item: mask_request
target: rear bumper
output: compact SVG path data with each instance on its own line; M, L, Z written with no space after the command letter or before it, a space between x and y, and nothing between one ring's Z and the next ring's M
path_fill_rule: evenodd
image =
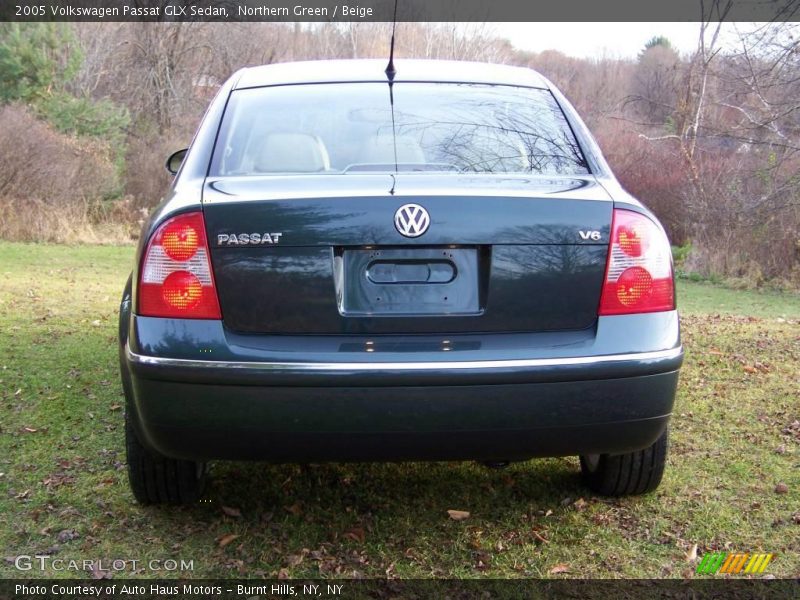
M677 315L662 313L635 319L610 317L593 331L570 338L558 335L481 337L478 345L471 336L451 336L449 352L398 351L402 340L359 340L357 354L347 347L354 339L273 339L267 348L258 338L240 339L233 335L206 344L219 359L191 358L185 344L155 353L153 327L164 329L175 324L133 318L130 337L121 348L123 380L142 442L170 457L198 459L247 459L287 462L342 460L519 460L540 456L627 452L651 445L666 426L672 410L683 353L677 329ZM215 338L217 324L179 323L184 341L192 330L196 349L198 337ZM671 346L645 351L645 334L630 327L637 324ZM613 337L622 353L589 353L586 346L614 349ZM421 349L431 340L417 337L412 344Z
M276 387L183 383L135 377L133 386L138 416L147 442L160 452L173 457L201 459L250 459L289 462L344 460L518 460L539 456L630 451L648 446L661 434L671 413L677 380L677 370L667 373L619 379L489 385L378 387Z
M239 384L263 386L395 386L444 385L455 382L459 385L499 384L572 381L619 378L677 370L682 362L683 352L681 347L650 352L604 355L524 359L378 362L327 362L225 361L159 357L136 354L126 345L125 354L127 362L137 375L150 379L215 384Z

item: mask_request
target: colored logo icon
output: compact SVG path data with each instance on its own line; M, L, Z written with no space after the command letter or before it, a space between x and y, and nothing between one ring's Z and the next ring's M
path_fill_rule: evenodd
M717 552L704 555L696 570L697 574L756 574L763 573L769 563L774 557L774 553L737 553Z

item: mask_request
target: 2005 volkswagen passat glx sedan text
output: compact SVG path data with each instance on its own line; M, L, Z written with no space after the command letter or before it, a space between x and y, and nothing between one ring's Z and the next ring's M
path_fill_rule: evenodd
M143 232L132 275L122 298L119 335L130 481L136 499L144 503L195 501L201 495L209 459L286 462L430 460L514 461L546 456L580 455L584 482L598 494L621 495L652 491L663 477L668 429L682 357L669 242L654 216L620 187L573 107L548 81L529 69L469 63L399 60L388 76L383 61L339 61L284 64L240 70L224 84L210 106L188 151L171 156L167 166L178 175Z

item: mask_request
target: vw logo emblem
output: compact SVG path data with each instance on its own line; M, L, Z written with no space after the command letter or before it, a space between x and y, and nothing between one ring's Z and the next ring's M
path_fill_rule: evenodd
M417 204L405 204L398 209L395 214L394 219L395 226L399 233L406 237L413 238L421 236L428 230L430 223L430 216L425 208Z

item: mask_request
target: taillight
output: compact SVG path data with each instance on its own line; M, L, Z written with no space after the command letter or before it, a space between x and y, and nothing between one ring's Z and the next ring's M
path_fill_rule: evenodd
M598 315L612 315L674 310L675 306L670 244L663 232L650 218L636 212L615 208L613 217L610 248Z
M141 268L138 292L138 314L145 316L208 319L220 319L221 315L211 268L202 212L191 212L174 217L161 224L149 241Z

